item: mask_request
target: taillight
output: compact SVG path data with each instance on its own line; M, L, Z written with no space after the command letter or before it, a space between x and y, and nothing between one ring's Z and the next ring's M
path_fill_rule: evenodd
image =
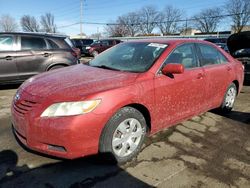
M77 53L75 51L71 51L71 54L75 57L77 58Z

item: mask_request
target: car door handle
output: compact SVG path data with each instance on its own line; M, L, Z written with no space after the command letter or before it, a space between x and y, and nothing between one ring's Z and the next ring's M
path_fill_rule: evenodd
M52 54L48 53L44 53L44 55L43 53L44 57L48 57Z
M228 66L227 69L227 71L231 71L232 69L232 68Z
M12 56L6 56L5 59L8 60L12 60L13 59Z
M204 78L204 74L203 73L198 73L197 78L197 79L201 79Z

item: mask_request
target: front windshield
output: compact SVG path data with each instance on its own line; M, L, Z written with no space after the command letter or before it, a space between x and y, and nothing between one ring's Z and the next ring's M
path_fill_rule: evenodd
M107 68L121 71L136 72L144 72L148 70L167 47L167 44L154 43L144 42L126 42L128 43L123 43L116 46L104 52L99 55L94 59L89 62L90 67L91 66L103 68Z

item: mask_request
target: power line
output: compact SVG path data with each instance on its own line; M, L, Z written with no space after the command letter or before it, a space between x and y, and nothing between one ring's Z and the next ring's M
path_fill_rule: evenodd
M82 24L95 25L105 25L109 26L116 25L130 25L132 26L137 25L154 24L160 24L172 22L176 23L179 22L198 21L196 20L211 18L221 18L234 16L239 15L249 14L250 12L244 12L246 13L229 14L220 15L216 16L207 17L193 18L185 19L181 19L173 21L169 21L153 22L145 23L147 22L139 23L126 24L116 23L112 23L96 22L82 22ZM75 23L70 24L68 25L60 26L57 28L62 28L69 27L75 25L81 24L81 22L77 22Z

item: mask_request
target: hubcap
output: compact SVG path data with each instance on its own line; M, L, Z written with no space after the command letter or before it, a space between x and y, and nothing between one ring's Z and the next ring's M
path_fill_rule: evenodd
M235 88L231 87L228 91L226 95L225 104L226 107L231 108L233 107L236 95L236 91Z
M141 140L143 135L145 132L145 128L142 127L140 122L136 119L132 118L129 118L120 123L115 131L113 135L112 142L112 148L115 154L120 157L125 157L129 155L134 152L137 148Z

